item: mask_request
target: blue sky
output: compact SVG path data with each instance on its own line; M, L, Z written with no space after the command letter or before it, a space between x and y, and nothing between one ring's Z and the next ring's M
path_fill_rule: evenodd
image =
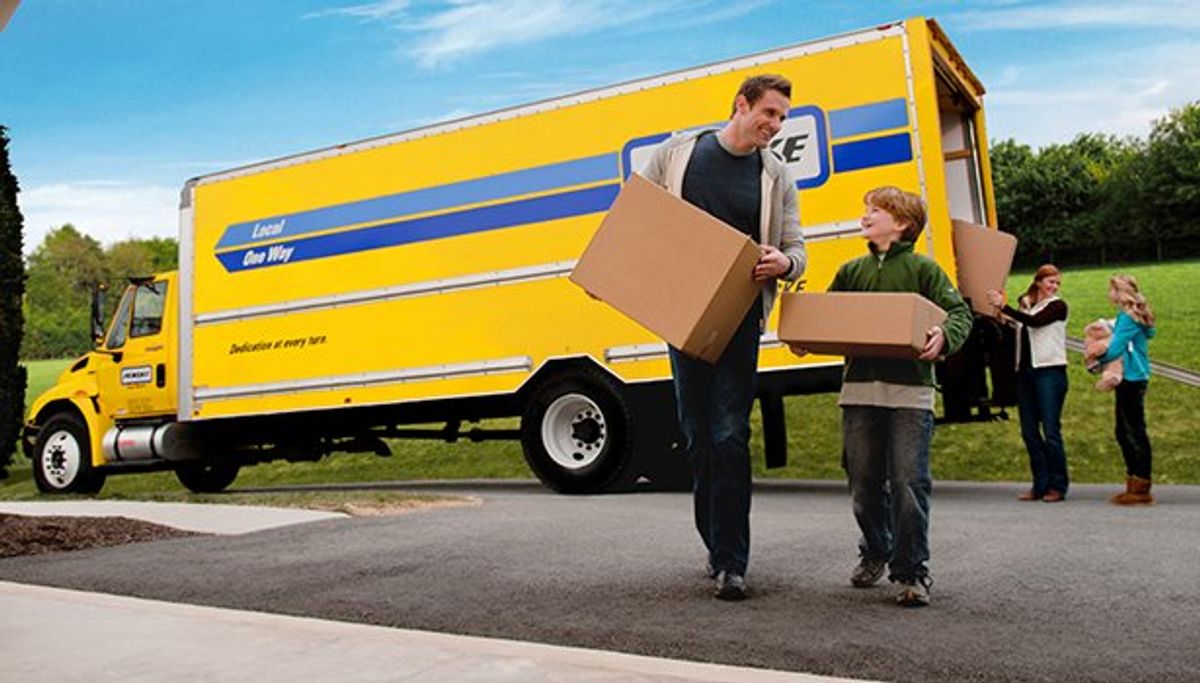
M992 139L1012 137L1036 146L1069 140L1081 131L1145 136L1153 119L1200 96L1200 4L1191 0L1145 0L1141 2L984 0L956 2L741 0L454 0L438 2L415 0L23 0L0 37L0 123L9 127L11 162L20 182L28 252L50 228L68 222L106 243L133 236L176 236L178 191L189 177L240 165L805 41L910 16L936 17L989 90L985 100Z

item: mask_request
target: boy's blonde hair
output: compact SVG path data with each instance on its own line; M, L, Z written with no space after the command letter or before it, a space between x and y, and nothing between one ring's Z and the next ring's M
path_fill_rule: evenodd
M927 217L927 207L925 201L919 196L913 193L904 191L894 186L884 186L868 191L864 197L864 203L885 211L893 216L897 221L906 225L901 240L914 243L924 228Z
M1145 297L1141 292L1136 280L1132 275L1121 274L1110 277L1110 289L1116 293L1116 302L1120 309L1140 324L1148 326L1154 326L1154 315Z

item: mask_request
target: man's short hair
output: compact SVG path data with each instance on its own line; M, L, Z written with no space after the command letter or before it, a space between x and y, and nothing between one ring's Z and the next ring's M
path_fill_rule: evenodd
M868 191L864 197L865 203L888 212L898 222L905 224L905 229L901 237L904 242L915 242L925 226L927 215L927 207L925 202L919 195L905 191L893 186L884 186Z
M767 90L774 90L791 100L791 84L789 80L777 74L761 74L748 77L741 83L737 95L744 96L750 106L755 104ZM736 111L736 97L731 112L731 117Z

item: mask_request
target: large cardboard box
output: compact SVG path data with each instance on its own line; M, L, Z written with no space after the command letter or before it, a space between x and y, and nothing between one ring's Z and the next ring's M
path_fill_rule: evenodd
M753 281L753 269L760 256L760 248L744 234L633 173L625 184L569 278L589 293L607 303L686 354L714 363L720 356L762 287Z
M1010 272L1018 240L1013 235L979 225L959 220L952 220L952 229L959 290L975 312L986 315L991 315L995 312L985 295L990 288L1004 293L1006 280Z
M782 295L778 335L781 341L805 348L814 353L865 357L916 358L924 348L927 330L944 322L946 314L939 306L914 293L834 292L830 293L786 293Z

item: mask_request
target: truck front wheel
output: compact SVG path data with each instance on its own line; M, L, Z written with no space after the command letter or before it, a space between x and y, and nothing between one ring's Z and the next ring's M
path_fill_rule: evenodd
M37 488L43 493L70 493L93 494L99 492L105 481L105 475L93 468L87 427L79 417L68 412L53 415L39 430L34 456L33 473Z
M527 407L521 422L521 437L526 461L541 481L553 490L563 493L586 493L598 491L618 477L630 457L629 412L616 381L599 370L580 370L554 376L540 385Z
M222 462L198 462L194 463L183 463L176 468L176 475L181 484L194 493L217 493L224 490L233 483L239 473L240 466L234 463Z

